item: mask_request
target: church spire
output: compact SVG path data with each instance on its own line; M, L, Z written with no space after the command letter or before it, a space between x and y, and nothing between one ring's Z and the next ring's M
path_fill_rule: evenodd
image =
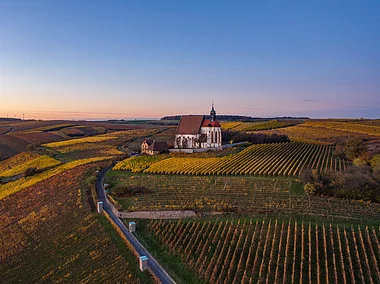
M212 108L210 112L210 121L213 122L216 120L216 111L214 109L214 104L212 101Z

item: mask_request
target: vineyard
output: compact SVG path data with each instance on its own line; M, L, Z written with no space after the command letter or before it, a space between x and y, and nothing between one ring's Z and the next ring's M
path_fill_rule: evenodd
M66 146L70 146L78 144L93 143L101 142L109 140L116 139L117 137L113 135L112 136L108 135L98 135L100 136L82 138L78 139L74 139L58 142L45 144L44 146L52 148L56 148L58 149L62 148Z
M82 181L86 179L86 173L94 171L96 166L92 163L69 169L42 181L12 195L0 200L0 234L1 244L0 267L1 283L111 283L153 283L146 273L139 272L135 258L125 246L121 248L116 242L123 243L120 239L116 241L117 235L110 235L113 230L111 226L103 216L92 213L84 191Z
M25 133L25 131L53 131L57 129L63 130L72 127L88 127L96 129L102 133L106 128L108 131L117 131L135 129L141 128L125 124L118 124L105 122L89 121L70 121L58 120L54 121L30 120L17 120L15 121L0 121L0 125L11 126L15 128L15 133Z
M304 123L279 129L267 130L262 133L271 134L275 133L281 135L287 135L292 141L307 142L327 145L336 143L342 140L349 140L355 138L369 140L378 139L380 135L380 126L378 121L357 120L355 121L349 121L345 122L339 121L308 121Z
M143 137L154 134L158 129L144 128L125 124L121 124L101 122L96 122L78 121L74 123L65 121L23 121L0 121L0 160L3 160L19 153L26 151L28 145L33 144L37 145L46 144L53 148L59 148L63 151L72 153L75 150L76 153L72 155L74 159L91 157L97 149L86 151L84 146L80 149L74 149L74 145L76 143L80 145L89 145L89 143L98 144L104 142L101 155L117 155L122 154L113 146L121 144L127 140L140 135ZM92 136L107 133L106 138L102 137L99 138L91 137L87 140L82 140L78 142L73 142L72 137L82 136ZM106 145L107 140L115 142L115 145L111 143L114 149L111 149L110 145ZM59 144L54 144L54 142L61 142L70 139L70 142ZM118 139L111 140L113 132ZM14 130L5 135L1 135L11 129ZM64 149L66 146L70 146L70 149Z
M59 165L61 162L48 156L27 152L23 152L4 161L0 165L0 177L11 177L17 175L22 174L29 168L35 168L41 170L55 166Z
M157 156L139 156L126 159L116 164L113 168L115 170L128 170L134 172L141 172L143 171L151 165L157 162L165 159L168 158L168 155L159 155Z
M223 131L226 131L231 130L236 127L243 124L243 122L237 122L231 121L233 122L222 122L220 123Z
M157 132L157 129L139 129L137 130L131 130L114 132L109 134L80 138L67 140L59 142L44 144L43 146L54 150L62 154L69 159L82 159L97 156L114 156L126 154L120 150L118 146L124 144L128 141L151 135Z
M60 141L64 139L62 136L47 132L17 133L12 132L6 135L0 135L0 160L8 158L14 155L18 154L27 150L27 146L31 144L38 143L45 143L55 141Z
M229 128L229 130L234 131L244 131L248 132L253 131L257 131L273 129L281 128L291 126L297 124L301 122L296 120L292 121L270 120L272 121L260 122L244 122L239 124L234 127Z
M376 283L380 283L380 228L371 226L338 226L334 224L314 223L295 220L266 219L262 220L220 220L210 219L205 221L189 220L181 220L173 221L155 220L139 222L137 234L140 239L147 241L152 245L158 242L164 250L177 257L183 262L185 267L206 283Z
M308 129L305 133L316 138L323 130L328 138L318 145L297 141L285 143L255 144L248 147L193 154L173 153L156 156L140 156L119 161L107 174L105 182L111 185L106 189L111 201L122 211L194 210L200 218L176 220L139 220L136 235L153 252L166 251L190 276L188 283L380 283L380 204L362 201L306 194L297 179L303 169L310 168L322 172L340 172L353 167L349 161L334 157L334 145L321 145L339 137L362 137L371 139L378 136L379 121L322 121L312 121L294 126L284 125L277 121L257 123L227 122L222 128L240 131L258 131L282 127L268 132ZM135 258L103 215L94 213L95 207L88 185L95 181L95 169L103 168L139 147L142 139L149 137L157 141L174 141L175 128L161 128L120 125L110 123L18 121L0 126L0 134L14 126L14 131L0 136L0 159L13 156L0 162L0 237L1 241L0 268L3 283L81 282L88 283L153 283L149 274L139 272ZM167 259L159 259L161 265L169 265ZM73 140L69 137L85 136Z
M204 175L255 175L278 176L297 176L305 168L311 168L323 172L330 171L342 171L350 166L349 162L335 157L332 154L334 148L330 146L317 145L298 142L291 142L289 143L265 144L257 144L249 147L239 153L220 158L178 158L172 157L153 164L143 171L146 173L171 174Z
M50 178L56 175L63 173L68 170L72 169L76 167L90 163L101 161L109 159L109 157L96 157L80 160L78 160L66 163L51 169L35 175L21 178L15 181L9 182L3 185L0 185L0 200L26 188L36 184L42 181Z
M340 219L347 221L355 220L362 221L373 219L380 219L380 205L353 200L348 200L318 196L308 196L303 193L303 188L288 178L273 178L250 176L230 176L226 177L220 176L182 176L168 175L134 174L128 172L110 171L107 177L107 183L111 183L110 194L126 210L132 211L149 210L185 210L190 209L203 212L234 212L250 214L268 214L314 216L322 216L331 220ZM147 193L139 195L114 196L112 190L119 187L131 192L136 188L144 188Z
M367 135L376 136L380 137L380 126L378 123L377 125L373 122L369 124L365 122L361 124L359 120L354 123L349 121L348 122L334 121L323 121L319 122L316 121L311 123L312 127L322 127L337 130L363 134Z

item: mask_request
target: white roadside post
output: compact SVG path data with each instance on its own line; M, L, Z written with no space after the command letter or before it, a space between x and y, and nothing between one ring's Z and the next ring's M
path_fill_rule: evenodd
M98 213L101 213L103 210L103 202L102 201L98 201L97 204L97 209Z
M132 233L136 231L136 223L134 222L129 222L129 231Z
M143 271L147 269L148 267L148 258L145 256L141 256L139 257L140 263L140 270Z

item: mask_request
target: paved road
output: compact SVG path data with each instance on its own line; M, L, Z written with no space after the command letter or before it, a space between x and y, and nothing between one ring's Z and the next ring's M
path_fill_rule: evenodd
M3 133L1 134L4 135L8 134L14 131L16 129L14 127L10 127L10 129Z
M148 257L148 265L151 270L162 283L167 284L176 283L161 266L157 262L152 256L145 248L136 238L133 234L129 232L125 225L122 222L116 215L118 211L114 211L112 206L109 201L106 197L105 190L103 186L105 173L110 169L108 168L101 170L98 176L96 183L96 188L98 197L103 203L103 208L109 215L113 221L121 230L127 239L135 249L138 253L140 257L144 255Z
M240 145L245 144L250 142L246 141L243 141L245 142L239 142L228 144L222 145L222 147L223 149L230 148Z

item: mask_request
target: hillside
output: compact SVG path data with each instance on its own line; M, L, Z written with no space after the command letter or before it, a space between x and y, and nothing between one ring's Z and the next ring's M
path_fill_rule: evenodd
M88 203L83 180L96 169L96 164L88 164L68 170L27 188L17 193L0 200L0 217L1 221L0 234L2 252L0 256L0 273L2 277L2 283L15 283L72 282L94 282L113 283L117 282L140 283L148 283L149 277L145 274L138 272L137 262L128 249L120 247L120 242L111 235L109 226L103 226L108 222L103 218L92 212Z
M312 173L317 177L335 176L334 185L347 179L346 185L356 184L350 177L373 184L377 177L370 172L355 170L356 164L346 157L334 155L337 147L329 136L332 132L340 134L333 139L365 138L376 146L378 121L322 121L310 121L226 122L221 124L225 131L247 135L261 133L286 132L294 142L245 144L219 151L189 154L181 153L169 153L157 156L128 157L129 153L138 151L142 140L148 136L151 140L173 142L175 127L160 125L114 125L112 129L105 123L15 121L1 128L5 133L0 138L25 142L23 147L10 143L13 148L7 154L12 156L0 162L0 220L0 237L3 241L0 262L0 272L6 283L23 282L56 282L153 283L150 273L138 271L136 258L103 214L96 214L93 184L98 170L114 163L106 178L108 196L118 210L133 213L148 211L145 216L159 211L193 210L195 218L183 220L137 220L136 236L154 255L178 283L241 283L272 282L278 278L284 283L294 283L300 280L316 279L321 283L344 279L344 283L359 282L364 278L376 283L379 279L380 252L378 248L380 211L377 196L358 195L355 191L335 190L339 196L307 193L302 182L303 169L313 169ZM312 132L315 139L306 139Z
M105 122L69 121L51 121L21 120L2 120L0 123L0 161L25 151L30 147L34 147L41 144L56 142L67 140L77 137L84 137L120 131L136 129L140 129L143 127L128 125L116 124Z
M310 118L306 117L253 117L249 116L233 115L218 115L218 120L223 121L246 121L244 122L253 121L259 121L280 120L294 120L292 119L299 120L306 120ZM161 118L162 121L171 120L179 121L180 120L182 115L175 115L171 116L165 116ZM209 115L205 115L203 116L207 116Z

